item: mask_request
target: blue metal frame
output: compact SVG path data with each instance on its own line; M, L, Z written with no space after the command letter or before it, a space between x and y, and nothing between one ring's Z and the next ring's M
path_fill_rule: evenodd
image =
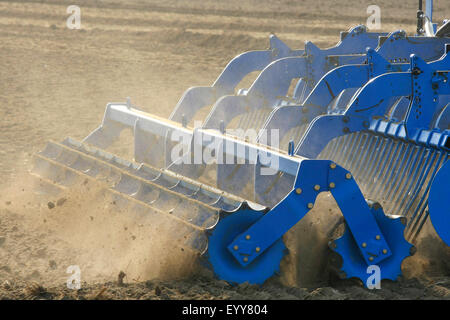
M412 38L406 37L404 33L399 31L391 34L377 50L367 49L367 56L361 57L361 64L344 65L336 68L324 75L303 104L298 106L298 108L290 108L292 105L275 109L272 113L265 125L264 129L278 128L284 132L291 128L290 122L298 123L302 121L306 124L310 123L316 116L326 114L329 104L346 89L361 87L369 81L377 76L387 73L407 71L411 69L410 59L403 58L414 53L427 61L431 61L441 58L445 51L445 45L450 39L423 38L425 37ZM345 62L340 60L346 56L337 56L336 65L340 65ZM344 112L347 106L346 103L341 110L332 110L332 113L337 113ZM280 138L284 135L280 133Z
M378 37L386 34L372 33L367 33L364 26L358 26L350 30L343 40L334 47L327 49L320 49L311 42L305 43L305 55L297 57L289 57L277 60L272 63L265 68L245 94L240 96L223 96L216 102L204 123L203 127L208 128L217 129L222 120L226 127L230 120L240 114L245 110L253 109L255 110L267 107L273 107L280 103L280 98L285 97L290 86L292 80L296 78L305 78L307 86L303 86L305 82L298 84L293 94L294 99L301 99L300 92L304 94L308 94L323 75L327 72L335 67L328 62L328 56L345 55L350 55L354 57L357 54L363 54L367 47L377 47ZM359 55L357 59L362 59Z
M270 36L270 50L254 51L244 53L234 58L225 68L221 74L211 87L194 87L187 90L175 108L169 119L180 123L183 121L189 122L197 111L203 107L212 104L223 96L233 94L236 87L243 78L248 74L254 71L259 71L264 69L274 62L283 58L304 56L309 49L315 52L330 52L330 54L348 53L348 54L361 52L368 46L376 46L376 42L379 36L386 35L385 33L373 33L367 32L365 26L357 26L350 29L336 46L332 48L324 50L319 49L309 41L305 46L305 50L292 50L274 35Z
M278 107L271 113L263 127L265 135L273 129L278 129L278 138L282 139L288 131L302 123L306 126L316 117L327 113L336 114L344 113L347 105L344 93L348 93L352 96L356 89L348 91L352 88L360 88L371 79L383 74L395 72L404 72L411 69L411 63L397 63L411 60L402 57L415 51L423 53L427 59L434 59L443 55L445 51L445 42L449 39L423 38L408 38L403 32L399 31L391 34L377 50L367 49L367 55L359 58L366 61L362 64L347 65L336 68L324 75L302 105L295 106L291 105ZM251 179L253 168L243 166L236 175L236 169L229 166L219 166L217 181L221 189L228 190L230 185L235 191L237 186L245 186L237 180ZM401 99L397 104L397 115L402 108L407 108L406 99ZM255 195L262 195L260 183L255 183ZM330 110L330 103L338 97L337 107ZM395 101L389 98L385 103L386 107L391 106ZM265 144L272 145L271 138L268 134ZM226 115L232 119L233 111ZM244 109L244 102L238 109ZM233 174L237 178L229 180ZM298 141L294 141L294 145L298 145ZM385 59L382 55L386 56L391 59ZM365 125L369 123L368 119Z
M369 129L373 118L379 117L384 118L390 105L390 98L397 97L412 97L412 103L408 110L407 117L404 123L407 139L418 142L421 138L421 133L430 129L431 120L436 113L439 100L439 96L450 95L450 83L446 81L450 68L450 57L447 53L438 61L427 63L415 55L411 57L411 71L405 72L383 74L369 81L352 100L344 114L340 115L325 115L316 117L310 124L297 149L296 154L302 156L315 159L331 140L339 136ZM419 118L422 122L418 123ZM431 79L435 79L434 83Z

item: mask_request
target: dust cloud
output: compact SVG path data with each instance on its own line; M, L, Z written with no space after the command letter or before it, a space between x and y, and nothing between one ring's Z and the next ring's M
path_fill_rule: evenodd
M68 266L77 265L81 270L81 280L88 282L117 281L120 271L126 273L124 282L143 281L150 279L174 279L187 276L191 273L196 262L196 254L183 246L176 224L162 214L131 208L128 202L115 196L100 183L86 180L67 190L62 190L56 196L40 192L49 190L42 181L25 173L18 176L10 185L2 186L0 201L0 274L6 278L16 277L53 285L63 284L70 275L66 273Z

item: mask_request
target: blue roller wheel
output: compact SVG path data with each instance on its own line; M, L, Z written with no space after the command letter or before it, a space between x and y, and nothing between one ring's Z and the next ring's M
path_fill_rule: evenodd
M280 239L264 252L250 264L244 267L238 263L232 254L228 251L227 247L238 235L242 233L264 215L264 213L249 209L245 209L229 215L220 220L209 236L208 247L206 257L210 265L217 277L231 283L242 283L247 282L251 284L262 284L270 277L279 272L280 268L280 262L287 251L282 239Z
M413 245L405 240L404 235L405 225L401 222L401 218L390 218L385 215L380 205L373 205L371 210L392 252L392 255L378 264L381 273L380 280L387 279L395 281L402 274L401 267L403 260L408 257L414 252ZM340 255L342 259L342 265L339 271L342 278L358 278L366 285L368 279L373 273L368 271L368 266L361 254L359 249L348 227L346 226L343 236L332 242L331 249Z
M430 215L430 218L434 228L443 241L450 246L450 161L447 161L439 170L432 184L430 191L428 203Z

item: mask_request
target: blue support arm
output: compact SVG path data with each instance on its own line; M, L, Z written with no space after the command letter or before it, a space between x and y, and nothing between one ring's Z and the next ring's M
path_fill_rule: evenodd
M223 121L225 128L231 120L240 114L266 106L272 106L280 97L285 96L293 79L305 73L307 61L304 57L290 57L277 60L264 69L249 89L248 94L241 96L225 96L218 100L213 107L204 124L204 128L218 129L221 121Z
M239 263L244 266L249 264L281 237L311 210L319 193L327 191L331 192L342 212L358 246L367 264L377 264L392 255L391 251L365 199L351 174L346 170L327 160L303 160L300 165L294 189L276 206L248 229L237 237L227 248Z
M369 129L371 117L375 115L383 116L389 106L388 102L392 97L399 96L408 96L411 92L411 73L407 72L400 73L390 73L379 76L368 82L353 99L350 103L345 115L326 115L315 118L311 123L305 134L301 140L297 149L296 154L304 157L312 158L316 158L331 140L337 137L354 132Z

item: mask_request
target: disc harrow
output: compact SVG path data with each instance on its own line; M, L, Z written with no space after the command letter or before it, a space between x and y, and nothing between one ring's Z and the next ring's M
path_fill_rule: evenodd
M329 192L337 202L344 219L345 231L329 244L336 262L330 266L342 278L359 278L367 286L368 267L379 266L382 279L396 280L401 274L402 261L415 253L414 241L429 216L440 238L449 245L449 216L450 86L448 80L450 69L448 26L439 28L431 22L432 5L427 1L427 12L421 13L417 35L408 37L403 30L390 33L370 33L361 25L342 33L340 41L334 48L320 49L308 41L304 50L292 50L272 35L270 50L246 52L232 60L212 86L191 88L183 95L169 119L158 118L140 110L130 103L108 103L102 124L81 142L68 138L61 143L49 142L43 151L35 155L33 172L51 192L72 187L83 181L95 181L114 199L133 214L175 223L180 245L199 253L220 279L235 283L247 282L261 284L280 270L280 263L287 251L282 237L312 210L320 193ZM128 161L106 151L124 129L132 130L134 137L134 160ZM244 77L257 70L260 74L248 89L239 89L238 85ZM198 126L194 123L200 109L210 108L208 116Z

